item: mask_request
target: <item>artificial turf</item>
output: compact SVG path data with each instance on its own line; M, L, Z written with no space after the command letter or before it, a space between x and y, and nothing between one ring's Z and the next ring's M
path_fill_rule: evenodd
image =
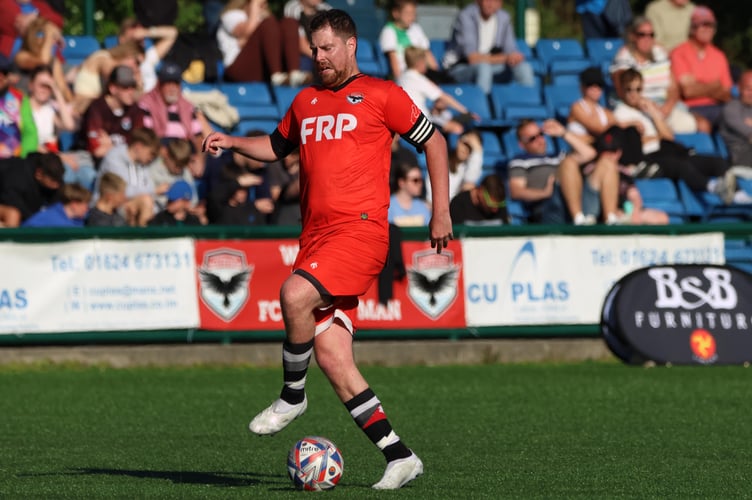
M739 498L752 496L752 427L749 423L751 370L740 367L663 367L648 369L609 363L580 363L426 367L368 367L363 370L396 430L425 462L425 474L398 492L378 492L369 488L383 474L384 460L353 422L315 366L308 377L309 412L274 437L256 437L247 432L247 421L278 394L281 370L244 367L119 368L48 365L0 367L0 498L219 498L299 498L305 495L326 495L333 498L430 498L434 499L513 498ZM322 435L334 441L344 454L345 476L334 490L324 493L296 492L286 474L286 454L294 442L305 435Z

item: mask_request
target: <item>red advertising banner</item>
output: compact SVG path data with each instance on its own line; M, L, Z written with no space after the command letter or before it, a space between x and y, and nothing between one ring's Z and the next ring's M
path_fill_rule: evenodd
M196 245L197 282L201 330L282 330L283 326L279 300L279 288L291 271L298 249L298 242L294 239L277 240L197 240ZM361 299L358 310L357 327L367 329L464 328L466 324L464 304L461 243L454 240L440 255L426 242L403 242L402 247L406 276L393 282L391 298L384 304L379 303L377 282Z

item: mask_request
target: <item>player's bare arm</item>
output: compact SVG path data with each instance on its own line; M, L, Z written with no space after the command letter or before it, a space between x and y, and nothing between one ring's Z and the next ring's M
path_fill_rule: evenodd
M206 136L202 144L202 152L207 152L213 155L219 155L224 150L229 150L259 161L269 162L274 161L279 159L271 145L270 137L268 135L255 137L237 137L218 132L214 132Z
M447 147L445 139L440 133L434 132L424 145L427 163L428 172L430 179L432 191L432 217L429 224L430 236L432 248L436 248L438 253L448 246L448 242L453 238L451 219L449 213L449 182L447 152Z

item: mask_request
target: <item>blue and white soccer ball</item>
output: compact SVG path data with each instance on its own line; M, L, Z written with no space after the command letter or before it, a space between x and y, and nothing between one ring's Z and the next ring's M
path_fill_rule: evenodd
M298 440L289 452L287 463L288 473L296 488L311 491L319 491L334 488L341 478L343 473L343 459L341 453L335 444L326 438L311 436Z

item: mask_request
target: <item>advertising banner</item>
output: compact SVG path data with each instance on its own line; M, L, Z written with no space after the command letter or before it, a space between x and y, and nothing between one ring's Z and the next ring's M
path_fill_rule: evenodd
M280 330L284 329L279 301L279 289L291 272L298 250L298 240L202 240L196 242L197 285L202 330ZM465 313L463 305L462 252L460 242L454 242L438 256L428 242L404 242L402 246L405 275L388 286L388 281L384 286L391 290L391 296L383 304L379 300L379 285L377 281L360 300L356 323L361 329L462 328L465 324Z
M129 241L96 239L42 244L0 243L0 258L3 263L3 278L0 287L0 334L48 332L195 328L199 325L195 284L195 262L193 240L189 238L173 238L161 240Z
M724 238L721 232L683 236L670 235L578 236L543 236L528 238L467 238L462 241L463 251L466 314L468 326L559 324L598 324L604 299L615 282L626 274L638 268L655 265L701 263L724 264Z

